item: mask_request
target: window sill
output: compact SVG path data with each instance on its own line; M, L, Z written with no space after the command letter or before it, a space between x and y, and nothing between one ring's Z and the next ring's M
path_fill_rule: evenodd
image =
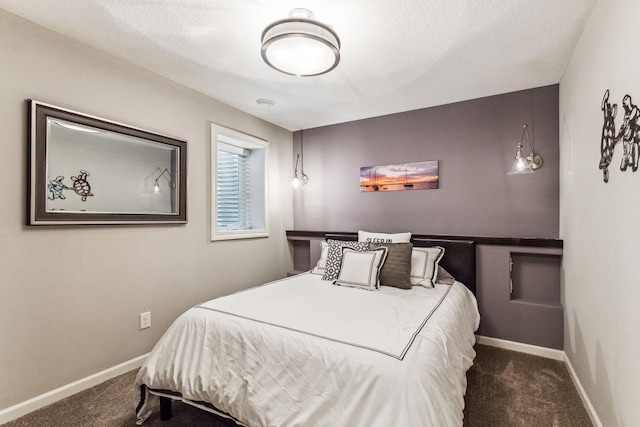
M238 230L236 231L214 232L212 236L211 241L231 240L244 239L267 238L269 237L269 232L265 230Z

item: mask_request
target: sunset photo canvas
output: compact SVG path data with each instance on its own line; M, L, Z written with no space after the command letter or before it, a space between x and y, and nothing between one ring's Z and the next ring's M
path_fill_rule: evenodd
M360 186L361 192L375 192L390 191L413 190L438 189L439 185L439 165L437 160L433 161L428 161L360 167Z

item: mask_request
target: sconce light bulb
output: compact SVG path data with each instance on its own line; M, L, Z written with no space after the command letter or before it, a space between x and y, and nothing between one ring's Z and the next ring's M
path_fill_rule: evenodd
M527 164L527 160L524 158L520 158L519 160L518 158L517 169L520 171L522 171L526 169L528 165Z
M155 180L155 183L153 189L154 193L159 193L161 190L159 184L157 180Z

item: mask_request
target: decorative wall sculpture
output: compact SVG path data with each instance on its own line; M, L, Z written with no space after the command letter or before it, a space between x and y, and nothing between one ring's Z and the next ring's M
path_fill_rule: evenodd
M623 149L622 157L620 165L620 170L624 172L630 167L633 172L637 171L639 165L640 149L640 125L638 122L640 118L640 111L637 106L633 103L630 95L625 95L622 101L622 106L624 110L624 115L622 123L618 131L616 132L615 120L617 112L617 104L611 104L609 101L609 90L606 90L602 101L601 108L603 112L604 120L601 137L601 158L599 163L599 167L603 172L603 179L606 184L609 180L609 173L608 168L612 160L616 144L622 141Z
M86 178L91 174L85 170L81 170L78 176L72 176L71 179L73 183L71 187L70 187L63 183L65 176L58 176L48 184L49 192L48 200L64 199L67 197L63 194L63 190L72 190L81 197L81 201L85 202L89 196L95 196L91 191L91 187Z

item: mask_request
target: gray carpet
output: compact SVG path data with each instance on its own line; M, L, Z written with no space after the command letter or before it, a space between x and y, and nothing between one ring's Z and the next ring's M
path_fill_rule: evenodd
M477 355L473 366L467 373L468 387L465 399L465 427L502 427L529 426L552 427L592 427L592 423L574 385L564 362L476 344Z
M468 386L465 402L465 427L511 427L524 426L547 427L573 427L592 426L586 411L562 362L476 344L477 356L474 365L467 374ZM3 425L3 427L43 427L47 426L84 427L106 427L135 426L132 385L136 373L132 371ZM179 402L173 402L173 419L166 422L159 421L159 407L143 425L149 427L194 427L198 426L225 427L236 425L220 419L210 414Z

